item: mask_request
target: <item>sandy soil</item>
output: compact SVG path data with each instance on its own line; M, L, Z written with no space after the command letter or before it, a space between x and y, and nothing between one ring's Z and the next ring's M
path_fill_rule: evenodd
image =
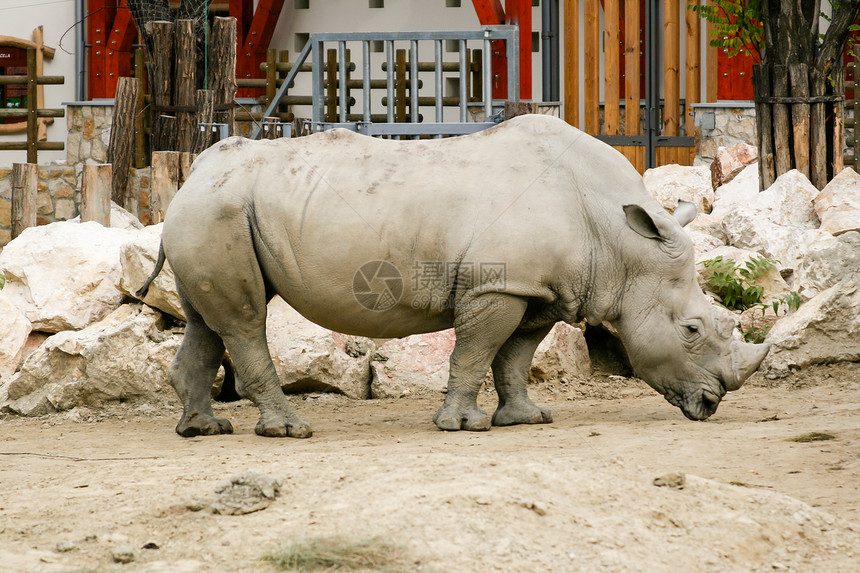
M333 395L295 396L292 401L316 431L310 440L260 438L252 433L257 411L247 402L217 405L217 410L234 422L234 435L183 439L172 432L179 413L174 399L162 406L125 405L105 410L81 410L38 419L0 417L0 568L4 571L171 571L184 572L275 571L261 556L289 540L345 535L363 539L379 536L398 546L400 560L394 571L796 571L857 572L860 534L860 364L815 368L774 384L757 377L729 397L708 422L692 423L640 382L596 377L580 385L545 385L532 389L533 397L552 406L556 420L550 425L497 428L485 433L442 433L430 422L442 396L416 396L388 401L353 401ZM281 479L282 493L267 509L244 515L217 515L208 508L220 483L249 469ZM683 488L654 486L653 479L676 471L687 475ZM791 440L812 431L830 434L835 439L805 442ZM122 545L134 552L128 564L114 562ZM493 409L494 394L482 392L482 407Z

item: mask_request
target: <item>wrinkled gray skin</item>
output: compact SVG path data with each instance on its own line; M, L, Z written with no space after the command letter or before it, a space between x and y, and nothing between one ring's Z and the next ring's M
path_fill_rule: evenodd
M559 120L529 114L473 136L431 141L383 141L339 130L299 139L255 142L231 137L203 153L169 208L163 230L163 250L174 271L188 322L184 340L168 372L185 409L176 431L185 436L232 432L231 422L213 416L209 393L226 345L235 366L238 392L256 403L262 413L255 432L268 436L309 437L312 429L290 408L266 347L266 303L276 293L307 318L327 328L350 334L386 339L455 327L456 343L451 356L447 396L433 420L443 430L487 430L492 425L551 422L551 412L528 399L526 385L534 350L557 321L614 324L637 374L691 419L702 420L713 414L726 391L737 389L759 364L769 348L731 341L731 325L719 324L696 281L692 243L680 226L694 214L683 205L676 220L648 195L638 174L618 152ZM475 398L490 367L500 402L492 418L479 408ZM373 277L380 261L392 264L396 273ZM436 265L446 273L424 282L420 275ZM392 299L375 299L388 286Z

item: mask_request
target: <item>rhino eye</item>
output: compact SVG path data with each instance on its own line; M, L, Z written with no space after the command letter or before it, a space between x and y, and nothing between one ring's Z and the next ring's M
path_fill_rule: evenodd
M694 338L698 336L700 331L700 325L696 323L690 323L682 325L684 336L690 338Z

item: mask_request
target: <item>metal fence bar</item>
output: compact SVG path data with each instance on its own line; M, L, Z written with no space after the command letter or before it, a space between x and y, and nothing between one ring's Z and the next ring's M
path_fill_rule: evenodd
M322 121L324 116L324 78L323 74L325 68L323 64L323 41L308 40L312 45L312 57L313 71L312 90L313 104L312 119L315 124ZM293 69L298 69L298 65Z
M443 122L443 112L442 100L443 80L442 70L443 56L443 40L436 40L435 45L435 112L436 122Z
M346 45L346 41L338 41L338 80L339 84L338 88L339 92L339 120L345 123L347 115L347 98Z
M519 29L515 27L513 31L513 38L506 42L506 55L509 67L508 74L507 99L513 101L519 101L519 57L518 53L519 45Z
M467 94L467 80L468 76L466 46L466 40L459 40L459 82L460 122L464 123L468 121Z
M371 73L370 50L370 40L363 40L363 69L362 73L363 97L363 115L364 121L369 122L371 117L371 104L370 77Z
M419 115L418 94L419 90L418 83L418 40L413 39L410 43L410 105L411 121L417 124L420 120Z
M394 74L394 41L389 39L386 43L387 82L387 95L388 99L387 114L387 119L388 123L394 123L394 103L395 97Z
M489 120L492 116L492 55L491 44L488 33L484 38L483 51L483 89L485 121Z

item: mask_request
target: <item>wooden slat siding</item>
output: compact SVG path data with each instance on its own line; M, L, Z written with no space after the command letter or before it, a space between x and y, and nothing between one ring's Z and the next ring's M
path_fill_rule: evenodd
M636 135L640 134L641 113L640 108L640 22L640 0L625 0L625 7L625 135ZM644 149L643 151L643 168L644 166ZM639 168L639 164L633 164Z
M622 153L641 175L645 171L646 159L646 148L643 146L615 146L615 149Z
M679 0L664 0L664 48L665 52L664 87L664 107L663 111L664 127L663 134L667 136L677 136L679 132L680 79L679 75L680 59L679 24Z
M584 124L586 132L593 135L600 135L599 112L599 73L599 0L584 0L585 32L585 41L584 52L585 60L584 64L585 120Z
M620 115L619 103L620 97L620 46L619 23L619 0L610 0L604 3L604 100L605 104L604 115L604 134L609 135L619 135Z
M719 81L717 69L718 67L718 48L709 44L713 37L714 27L712 23L708 22L706 28L707 41L706 56L706 68L707 72L706 85L706 101L712 103L718 101L718 89ZM706 4L713 5L712 1L708 0Z
M574 127L579 127L579 11L579 0L565 0L564 9L564 35L565 39L564 52L564 99L565 121Z
M686 28L686 61L685 92L685 132L687 136L693 136L695 131L692 104L701 102L701 70L700 66L701 52L700 47L701 43L700 18L692 9L687 8L685 12Z

